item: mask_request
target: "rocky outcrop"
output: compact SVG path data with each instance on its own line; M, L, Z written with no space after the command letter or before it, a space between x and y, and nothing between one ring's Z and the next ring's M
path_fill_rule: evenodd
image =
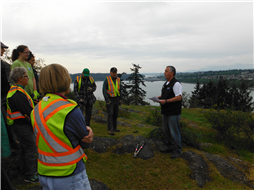
M151 147L155 147L154 142L146 138L141 136L137 136L135 139L133 135L128 135L118 140L102 137L95 137L94 140L91 144L91 149L99 153L101 153L106 152L109 147L110 150L111 148L113 153L119 154L130 153L134 153L135 149L137 145L141 146L141 142L145 142L145 145L141 150L137 156L139 158L146 160L151 158L154 157L154 149Z
M225 160L225 159L218 155L215 155L207 153L205 155L216 167L222 176L234 182L243 184L248 186L254 189L253 185L247 177L244 172L240 170L235 166L231 163Z
M185 151L187 152L183 152L181 156L183 158L189 162L188 165L191 170L192 171L190 175L191 179L193 179L197 181L199 187L204 187L207 182L211 181L211 179L209 176L208 166L203 157L200 155L192 151Z
M117 144L119 142L115 139L102 137L94 137L93 142L92 142L90 147L95 151L99 153L103 153L106 152L108 147L112 147L112 146Z

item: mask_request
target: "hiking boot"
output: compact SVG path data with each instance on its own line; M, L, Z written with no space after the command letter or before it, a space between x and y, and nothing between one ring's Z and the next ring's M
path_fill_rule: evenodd
M32 178L28 179L24 179L25 182L32 183L39 183L39 180L37 175L36 175Z
M116 129L114 129L114 132L120 132L120 130Z
M170 157L172 159L179 158L181 156L181 152L173 152Z
M114 135L114 132L113 131L109 131L109 135Z

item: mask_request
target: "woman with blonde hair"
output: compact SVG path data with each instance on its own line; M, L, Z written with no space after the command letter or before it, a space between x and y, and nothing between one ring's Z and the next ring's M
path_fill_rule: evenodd
M39 85L40 91L44 96L40 102L35 107L31 114L31 119L34 132L36 139L36 144L38 148L38 168L39 180L44 189L48 190L49 189L91 189L86 170L85 163L87 159L83 149L88 148L93 139L93 133L91 128L87 127L82 113L75 101L66 98L65 95L69 93L71 78L66 68L58 64L52 64L42 68L40 74L41 80L39 80Z

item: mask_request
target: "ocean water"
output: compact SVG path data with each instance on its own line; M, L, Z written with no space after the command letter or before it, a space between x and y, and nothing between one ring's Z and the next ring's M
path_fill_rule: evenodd
M145 86L141 86L146 92L146 96L145 101L148 102L152 105L159 106L159 103L153 102L153 101L149 99L147 99L155 96L159 96L161 93L162 86L164 83L164 81L147 82L147 81L145 82L146 88ZM96 81L97 89L94 93L94 94L98 101L99 100L104 100L102 89L103 81ZM181 83L183 88L183 92L185 92L190 95L192 94L192 90L193 92L196 85L197 84L185 83ZM253 98L253 102L254 100L254 89L252 89L251 91L251 95ZM71 83L70 87L73 91L74 86L74 85L75 84Z

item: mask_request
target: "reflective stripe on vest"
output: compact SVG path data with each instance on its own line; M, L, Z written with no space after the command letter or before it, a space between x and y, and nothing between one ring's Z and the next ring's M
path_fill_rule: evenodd
M35 107L31 114L31 118L36 139L36 144L38 148L38 168L39 174L43 175L54 176L63 176L70 175L74 171L76 167L76 163L82 159L82 157L85 162L87 158L83 150L79 144L76 148L72 147L71 143L68 138L63 132L63 127L65 119L66 118L62 118L63 122L56 126L57 124L50 120L56 114L63 114L66 116L69 112L75 108L77 104L61 98L57 98L57 99L44 103L47 106L42 109L42 104L43 100ZM58 134L54 134L51 130L61 130ZM51 96L56 97L56 95L49 94ZM63 134L62 136L59 134ZM46 172L49 171L49 173Z
M78 89L78 93L80 91L81 85L82 76L80 74L80 79L81 79L80 81L78 75L77 77ZM94 82L94 81L93 77L89 76L89 78L92 85Z
M33 101L28 93L22 88L18 86L14 85L12 85L7 95L7 102L6 100L7 108L7 121L8 125L12 125L16 119L27 118L20 113L22 112L16 111L17 112L12 112L9 106L9 102L8 99L12 97L16 92L17 90L25 94L29 103L32 108L34 108L34 104Z
M119 89L120 91L120 79L118 76L116 79L116 83L115 85L111 77L112 76L108 76L107 79L108 83L108 87L107 92L110 96L111 97L116 97L117 95L120 96Z

